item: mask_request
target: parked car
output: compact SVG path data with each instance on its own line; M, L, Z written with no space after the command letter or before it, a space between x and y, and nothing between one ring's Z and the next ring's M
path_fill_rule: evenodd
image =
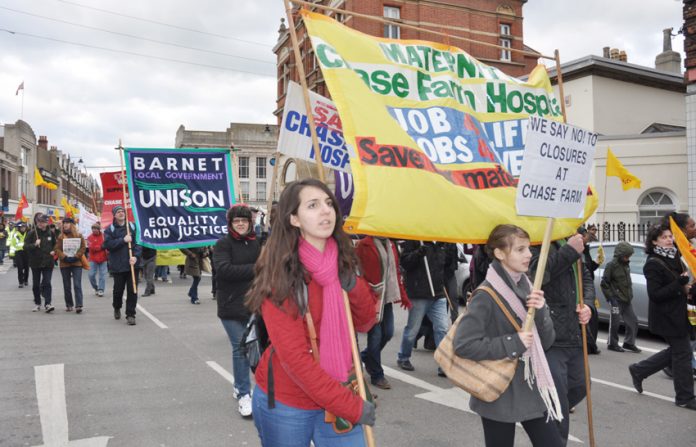
M464 252L464 245L460 243L457 243L458 261L458 268L455 274L457 284L458 302L463 305L466 303L467 293L469 291L470 275L470 263L472 256Z
M644 328L648 328L648 298L646 282L643 272L643 267L647 259L643 244L630 242L635 252L630 259L630 266L633 294L632 305L638 321L639 327ZM603 322L609 322L609 305L601 290L600 283L604 270L604 266L613 259L614 249L619 242L602 242L605 254L605 258L604 262L595 272L595 278L594 283L597 296L600 306L598 310L599 320ZM593 259L597 261L599 243L595 242L590 244L590 252Z

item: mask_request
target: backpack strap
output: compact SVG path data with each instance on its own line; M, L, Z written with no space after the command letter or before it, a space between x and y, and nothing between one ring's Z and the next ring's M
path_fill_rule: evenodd
M274 348L271 344L271 350L269 354L268 371L267 381L268 387L267 385L268 391L268 408L271 409L275 408L274 386L274 382L273 367L272 361L274 350Z
M503 312L518 333L522 330L520 326L510 313L505 305L501 301L499 296L495 290L491 288L486 286L481 285L476 289L484 291L490 295L494 300Z

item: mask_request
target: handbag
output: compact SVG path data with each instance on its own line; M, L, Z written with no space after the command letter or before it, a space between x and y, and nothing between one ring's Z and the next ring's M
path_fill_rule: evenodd
M458 326L468 310L465 309L459 316L437 348L434 354L434 358L449 380L478 399L485 402L492 402L498 399L506 390L514 376L518 360L514 359L485 360L475 361L457 356L454 350L454 339ZM498 295L492 288L479 285L478 289L485 291L493 298L518 333L522 329L500 299Z
M240 351L248 360L251 371L255 373L257 367L263 353L270 343L267 331L263 319L260 314L254 313L251 316L242 335L239 347Z
M83 254L80 259L81 261L82 267L84 270L88 270L90 269L90 265L88 260L86 256Z
M204 272L208 273L212 273L212 266L209 257L205 257L201 259L201 270Z

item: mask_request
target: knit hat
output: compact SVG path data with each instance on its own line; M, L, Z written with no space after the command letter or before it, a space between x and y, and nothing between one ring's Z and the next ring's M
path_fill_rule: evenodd
M234 218L246 218L251 222L252 217L252 213L250 209L247 205L243 204L238 204L229 209L227 213L227 219L228 225L232 226L231 225Z
M112 214L114 215L119 211L124 211L125 213L125 209L120 205L115 205L112 209Z

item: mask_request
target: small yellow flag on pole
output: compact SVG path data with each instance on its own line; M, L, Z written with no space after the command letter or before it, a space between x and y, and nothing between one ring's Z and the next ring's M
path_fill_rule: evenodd
M693 275L696 275L696 251L672 217L670 217L670 226L678 249Z
M624 191L634 188L641 188L641 180L626 169L613 153L609 147L607 151L606 176L614 176L620 178L622 183L622 187Z

